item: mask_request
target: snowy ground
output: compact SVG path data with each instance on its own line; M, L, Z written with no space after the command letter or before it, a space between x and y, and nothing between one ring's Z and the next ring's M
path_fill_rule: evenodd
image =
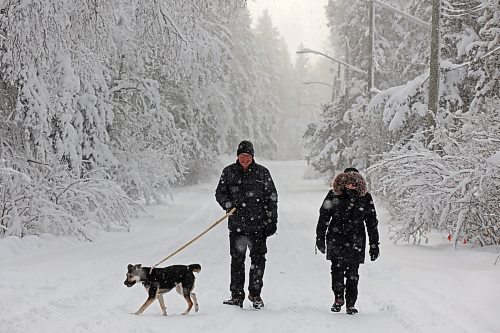
M279 222L278 235L270 238L268 260L262 296L267 307L260 311L251 310L247 300L244 310L223 305L221 301L229 296L229 258L227 230L224 225L219 225L196 243L165 263L169 265L199 263L203 269L197 276L196 290L200 304L200 312L187 316L179 315L185 308L185 301L173 291L165 296L169 317L161 317L158 303L153 303L142 316L132 315L146 299L146 293L141 285L128 288L123 285L127 263L153 265L195 236L224 213L214 201L215 178L209 183L177 190L173 205L151 208L148 216L134 221L131 232L100 235L94 243L83 243L46 236L20 239L11 238L0 240L0 332L274 332L399 332L493 332L500 332L500 262L496 266L497 250L452 249L441 236L436 236L431 246L394 245L387 240L386 214L379 206L381 257L375 262L368 261L360 269L360 294L357 305L360 313L354 316L329 311L332 301L328 263L323 256L314 254L314 236L319 207L329 188L322 181L302 179L306 164L302 162L267 162L279 192Z

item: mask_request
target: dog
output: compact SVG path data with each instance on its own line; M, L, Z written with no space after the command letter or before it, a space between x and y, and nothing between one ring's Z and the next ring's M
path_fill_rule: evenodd
M189 314L193 306L195 307L195 312L198 312L199 307L196 294L192 292L194 288L195 278L194 272L200 272L202 267L198 264L184 265L174 265L163 268L158 268L144 267L140 264L133 265L129 264L127 267L126 279L124 283L127 287L131 287L141 281L148 293L148 297L144 304L133 314L138 315L142 314L147 307L153 303L155 299L158 299L163 316L167 316L166 306L163 298L163 294L168 292L175 287L177 292L184 297L187 303L187 309L183 312L183 316Z

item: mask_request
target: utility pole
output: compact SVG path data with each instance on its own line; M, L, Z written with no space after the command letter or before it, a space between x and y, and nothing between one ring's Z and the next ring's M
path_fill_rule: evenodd
M333 102L335 99L338 92L337 91L338 89L336 84L337 82L337 76L339 75L338 71L334 76L332 84L331 100L329 101ZM332 69L331 71L333 72Z
M368 67L367 92L367 95L370 100L371 97L371 91L373 86L374 80L374 73L373 69L374 57L373 51L374 53L374 4L373 0L368 0L369 12L369 31L368 54L368 58L369 62Z
M344 71L345 90L344 95L345 103L347 107L348 104L350 90L350 86L351 82L349 67L346 67ZM350 48L348 39L346 39L345 41L346 47L345 45L346 52L345 56L346 62L350 62Z
M426 122L427 122L427 126L430 132L427 138L427 143L431 142L433 138L432 130L435 128L435 116L437 113L439 105L439 85L440 55L440 36L439 29L440 7L440 0L432 0L432 11L431 36L430 69L428 96L428 112Z
M337 70L334 80L334 89L332 89L332 97L331 101L333 102L336 98L337 96L341 96L342 94L342 82L341 77L342 73L341 70L341 65L342 64L338 63Z

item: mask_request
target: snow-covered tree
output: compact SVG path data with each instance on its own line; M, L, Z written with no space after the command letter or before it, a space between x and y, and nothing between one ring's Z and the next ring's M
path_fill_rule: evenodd
M0 38L2 92L7 95L1 114L0 140L3 214L0 218L0 236L45 233L79 235L89 239L93 229L108 230L116 226L125 227L136 206L130 199L160 200L172 183L180 183L200 176L200 160L209 165L217 146L228 136L221 125L232 110L225 95L229 84L224 76L232 42L227 27L245 1L161 1L149 2L115 0L86 3L72 1L40 2L3 2L0 9Z
M398 16L390 7L401 9L428 23L430 14L430 2L413 1L407 2L393 0L375 11L375 85L383 90L370 98L362 93L363 83L350 76L353 83L342 97L326 106L318 123L310 127L308 142L313 166L327 174L351 165L369 171L374 186L393 209L394 217L393 231L396 240L420 242L432 229L444 230L451 233L455 241L465 238L480 246L499 243L498 214L492 212L500 197L498 182L498 164L489 162L499 149L498 134L500 130L498 118L499 92L499 3L486 0L478 0L465 3L460 1L441 1L441 30L440 89L439 108L433 116L433 127L429 127L428 97L429 75L427 69L429 32ZM332 41L339 51L343 39L346 52L344 60L361 68L365 62L362 39L366 34L366 16L362 2L353 2L359 12L355 18L343 0L331 0L327 9L333 34Z
M259 70L260 62L254 34L251 28L251 20L249 12L246 8L242 8L239 12L238 19L231 23L229 28L232 35L232 44L231 55L228 63L227 72L230 104L232 110L226 115L229 117L225 123L227 129L228 137L226 144L222 151L227 153L234 154L235 149L234 144L245 138L257 142L269 139L265 122L267 119L267 110L262 109L259 104L260 96L263 96L263 100L275 100L267 86L266 77L259 76Z
M427 241L427 234L433 230L443 231L451 235L454 243L465 241L478 246L496 245L500 244L498 206L500 202L500 168L498 163L490 162L490 157L500 150L500 140L496 134L500 129L498 120L491 124L491 119L483 114L473 119L460 114L449 116L458 124L465 122L469 125L455 131L442 128L435 133L434 139L442 147L441 151L432 150L425 146L424 133L415 136L408 142L383 155L382 159L371 167L372 174L376 180L376 187L388 203L394 217L392 228L394 239L416 243Z
M371 156L389 149L389 145L398 142L396 136L389 132L372 110L367 112L367 106L370 100L366 93L367 77L343 65L339 69L338 77L342 80L344 88L340 90L336 87L336 99L328 105L315 128L341 128L341 130L329 134L330 139L325 141L324 137L312 138L308 141L312 159L319 158L314 151L321 152L321 159L331 161L329 167L322 163L322 171L331 173L350 165L355 165L362 168L370 164L374 160ZM379 6L375 6L374 53L374 88L387 88L404 83L410 78L418 78L417 74L427 59L428 39L425 35L425 29L416 29L414 22L408 22L395 11ZM329 2L326 10L331 30L331 40L336 57L362 70L367 71L368 65L368 27L369 19L368 4L364 1L349 1L337 0ZM394 0L387 2L395 8L402 8L425 18L429 10L418 1L407 2ZM413 124L408 129L409 134L416 128ZM375 127L373 121L378 122ZM336 122L331 124L323 123Z
M427 87L425 74L409 83L383 92L372 101L369 109L374 112L382 106L384 120L392 132L404 131L405 135L390 151L381 155L382 159L371 168L380 180L380 189L394 210L394 238L400 240L419 242L432 230L445 230L451 234L455 242L464 239L480 246L500 244L499 219L494 207L500 198L499 165L488 161L500 148L498 136L500 129L497 112L500 101L498 81L499 45L499 30L490 28L498 25L498 5L488 1L479 1L468 4L448 2L443 6L444 18L443 38L446 42L441 63L441 87L440 107L435 117L436 127L433 131L433 140L427 145L423 118L427 112L425 91Z

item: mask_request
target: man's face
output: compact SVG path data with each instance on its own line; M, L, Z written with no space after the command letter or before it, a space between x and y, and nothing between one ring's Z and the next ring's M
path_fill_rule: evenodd
M243 154L238 155L238 160L240 165L246 170L252 162L253 160L253 156L249 154L245 153L241 153Z

